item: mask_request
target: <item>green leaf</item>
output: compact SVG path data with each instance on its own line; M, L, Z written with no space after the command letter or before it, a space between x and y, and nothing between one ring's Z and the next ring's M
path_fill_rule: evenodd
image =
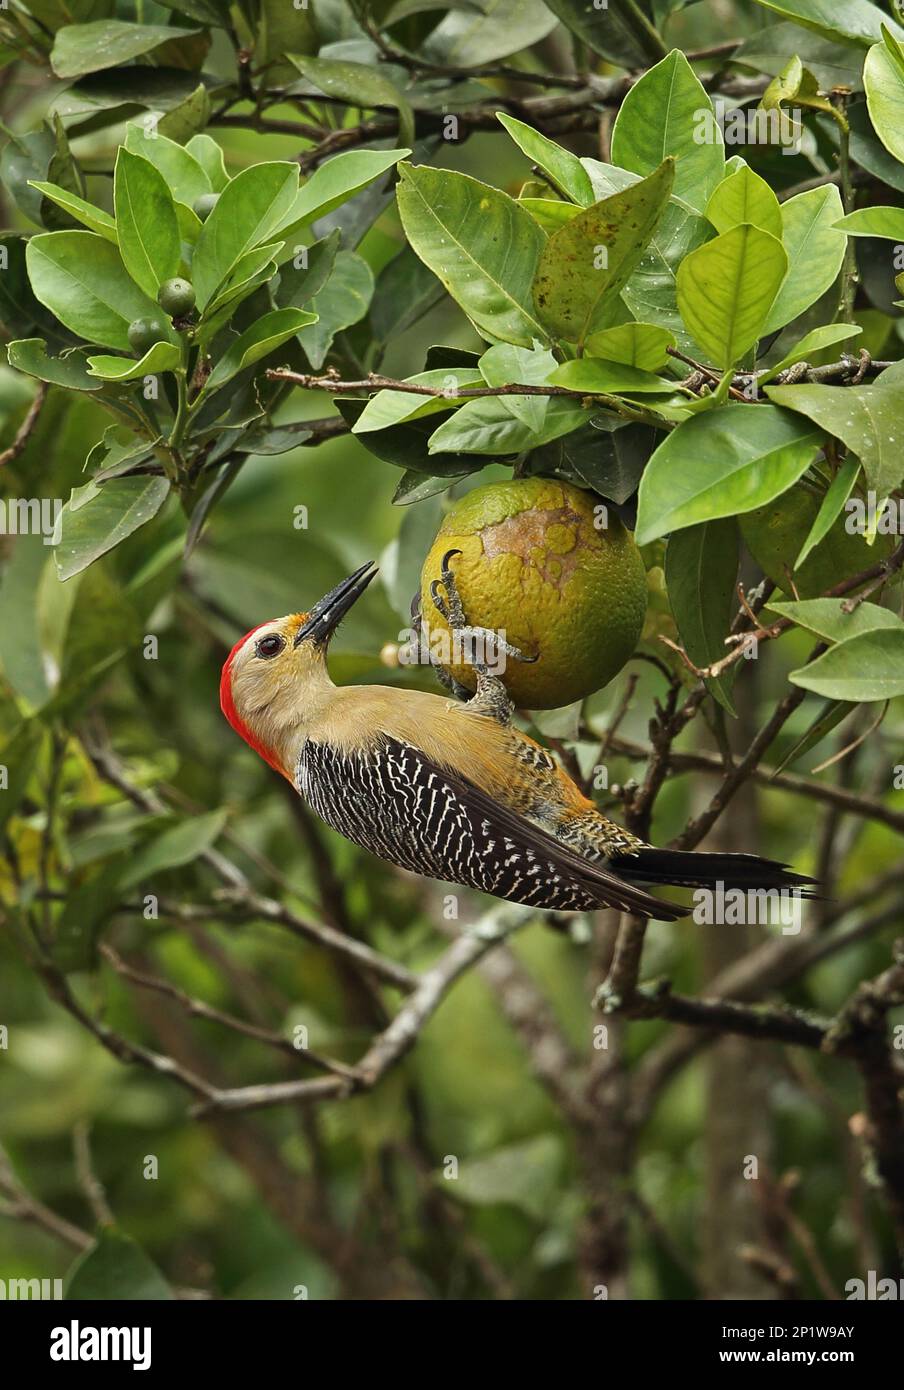
M52 70L58 78L72 78L118 66L137 58L153 54L165 65L187 66L180 58L180 46L201 35L202 31L174 26L137 24L110 19L67 25L57 30L50 58Z
M284 0L260 0L260 23L254 57L261 62L288 68L288 63L294 63L294 55L316 51L318 47L318 34L313 12L313 5L287 5ZM273 70L267 73L267 86L275 86Z
M547 335L534 310L531 289L546 239L530 215L506 194L468 176L447 170L402 164L397 196L402 224L411 246L485 336L527 347L536 339L545 341Z
M81 337L101 345L129 351L128 326L139 317L161 317L157 304L134 283L125 268L117 248L104 238L86 231L67 231L43 234L33 237L28 244L26 255L29 276L34 293L66 326ZM167 328L167 337L174 339L173 332Z
M599 201L640 181L641 175L589 157L581 157L579 162L589 177L593 193L591 201Z
M133 857L121 880L121 888L124 892L136 887L153 884L155 875L190 863L214 844L226 824L227 812L223 808L182 821L157 835Z
M368 263L352 251L340 251L336 258L334 268L326 284L310 301L310 309L318 318L299 332L298 339L312 367L317 371L321 368L337 333L359 322L368 312L374 290L373 274Z
M590 394L655 393L667 394L673 389L673 383L646 371L621 363L594 357L586 357L567 362L558 367L550 378L552 383Z
M681 263L677 278L678 306L686 327L715 366L723 368L733 367L755 346L763 330L768 313L788 269L788 259L780 241L761 229L746 224L732 228L694 251Z
M430 269L421 261L408 245L388 263L379 274L370 313L370 320L377 342L384 344L403 332L444 299L444 288Z
M47 121L38 129L22 135L5 131L7 138L0 155L0 181L22 211L30 220L50 230L61 229L67 225L52 202L48 202L34 186L37 182L46 181L61 186L73 194L82 195L84 191L81 173L71 154L65 130L59 117L55 115L51 124Z
M160 285L178 272L181 256L181 239L173 200L166 182L153 164L121 147L118 152L114 170L114 202L117 236L122 260L131 277L151 299L155 299Z
M192 275L199 308L203 311L219 286L231 272L242 255L256 247L280 237L279 226L291 209L297 195L298 165L272 162L253 165L239 173L226 187L204 225L196 246L192 264Z
M648 372L655 372L664 367L668 360L668 349L676 346L674 335L666 329L650 323L631 322L597 332L588 337L585 344L585 353L590 356L626 364Z
M467 455L445 455L441 458L428 458L428 442L436 422L431 418L416 418L394 426L366 433L359 440L371 454L385 462L409 472L434 477L442 476L448 479L466 474L484 466L483 462ZM338 411L352 427L362 414L365 403L360 400L338 398L336 403Z
M563 1162L562 1141L557 1135L547 1133L501 1147L481 1156L465 1160L461 1165L454 1192L458 1200L473 1206L506 1205L516 1208L534 1222L546 1220L560 1187Z
M769 610L824 639L833 643L843 642L854 636L879 629L897 629L904 634L904 623L896 614L874 603L863 602L850 612L844 612L845 598L816 598L797 601L771 601L767 606Z
M880 39L882 23L892 24L882 9L866 0L845 0L842 5L835 0L759 0L766 8L831 40L855 42L867 45ZM897 25L892 25L900 36L901 32Z
M193 91L180 103L161 116L157 123L157 133L180 144L186 142L192 135L201 130L208 124L212 113L211 99L208 88L200 81Z
M448 394L444 396L426 396L395 390L379 390L367 403L353 427L353 432L358 435L381 430L400 423L450 409L455 402L455 393L468 387L481 386L484 382L479 370L470 368L439 368L417 374L407 379L413 384L439 388Z
M887 43L876 43L869 51L866 57L863 73L869 115L876 133L884 146L899 162L904 162L904 70Z
M7 351L10 365L17 370L68 390L95 391L101 389L101 383L89 374L86 359L87 349L71 350L62 356L51 358L46 354L46 342L42 339L35 338L14 341L8 344Z
M580 210L577 205L560 199L526 197L519 195L518 204L527 210L545 233L550 234L554 233L577 216Z
M113 1228L104 1228L91 1248L76 1259L67 1276L65 1294L66 1300L115 1301L168 1301L175 1296L161 1273L137 1243L123 1233Z
M786 411L757 404L724 406L695 416L673 430L652 455L639 488L636 540L639 545L699 522L753 510L782 493L803 475L817 453L822 434Z
M874 237L892 240L897 243L904 243L904 208L891 206L876 206L857 210L841 218L834 226L852 236Z
M851 456L841 466L824 497L809 533L793 565L793 570L800 570L811 551L824 539L831 529L833 524L842 511L852 491L860 471L860 460Z
M860 702L884 701L904 694L904 626L896 630L874 629L857 635L837 644L805 667L790 672L788 679L798 686L830 699Z
M763 332L768 334L794 320L819 299L834 283L841 269L846 245L843 234L834 226L844 212L839 191L834 185L826 185L797 195L781 204L783 231L782 241L788 258L788 272L768 313Z
M578 205L586 207L596 200L589 176L578 157L531 127L503 112L496 112L497 118L511 137L531 162L541 168L549 177L554 187Z
M87 358L91 374L109 381L127 381L166 371L173 371L179 367L181 360L180 350L176 345L166 342L158 342L153 345L139 361L111 356L95 356Z
M850 42L841 44L789 22L770 23L747 39L732 55L732 60L771 76L778 76L786 65L788 54L796 54L814 75L823 91L842 86L855 91L859 85L862 54L857 46Z
M223 150L212 137L205 133L199 133L192 136L185 145L185 149L203 169L213 192L221 193L230 180L225 166Z
M697 350L697 345L685 329L677 306L677 272L684 258L697 247L706 243L713 235L711 224L673 201L667 207L660 223L638 266L622 292L622 298L635 319L655 322L672 333L683 350L692 354Z
M498 344L489 348L480 358L479 369L483 379L489 387L498 387L510 384L543 385L548 381L557 364L552 352L547 349L526 349L507 344ZM528 428L539 432L544 424L550 396L516 396L498 398L508 412Z
M354 196L412 152L406 149L387 150L353 150L338 154L318 167L298 191L290 211L274 230L275 235L285 238L287 245L287 257L295 254L294 238L313 220L322 218Z
M57 205L94 232L115 244L117 240L115 220L107 213L96 207L77 195L52 183L36 181L32 181L32 186Z
M863 331L859 326L847 324L832 324L815 328L806 334L763 376L758 379L761 386L790 366L800 361L806 361L818 352L859 335Z
M17 728L12 735L5 740L0 750L0 763L6 771L6 784L0 796L0 834L4 830L25 796L30 779L36 767L44 732L39 722L30 720ZM4 592L4 602L8 597Z
M36 336L51 340L56 344L70 342L70 335L34 296L27 272L26 255L28 240L23 234L10 232L0 234L0 257L5 267L0 276L0 329L5 338L18 339Z
M204 318L198 332L200 342L208 343L222 325L224 318L230 317L239 304L261 284L272 278L276 274L278 254L283 245L281 241L254 248L240 256L228 277L222 283L206 307ZM224 316L221 311L227 306L231 306L228 314ZM282 304L278 307L290 307Z
M140 122L127 126L125 146L130 153L139 155L154 165L162 175L176 201L191 207L197 198L213 191L209 178L201 164L189 151L159 132L154 124L146 126Z
M412 143L414 136L414 115L408 100L395 84L378 68L362 63L299 55L293 51L290 61L314 87L325 95L357 107L373 109L387 108L397 110L399 115L398 136L401 143Z
M727 654L725 639L729 632L736 601L736 586L739 562L738 528L733 517L706 522L675 532L668 541L665 560L665 575L669 601L681 641L690 659L700 668L710 666ZM721 676L706 681L710 693L731 715L736 713L729 694L737 667L732 667Z
M724 143L711 101L683 53L676 49L647 71L628 93L619 111L612 133L612 158L615 164L645 176L658 168L665 157L674 156L676 160L674 194L702 213L724 171Z
M304 263L285 264L281 267L278 287L274 291L278 307L304 307L327 283L334 266L341 239L341 233L337 229L305 249Z
M824 705L803 735L799 737L775 768L775 776L804 756L822 741L856 706L848 702L840 701L831 701Z
M587 413L578 402L564 397L550 397L542 429L535 431L513 416L499 399L490 397L468 401L437 429L430 438L429 455L453 451L486 455L519 453L546 443L579 428L587 418Z
M240 371L260 360L316 319L316 315L308 311L291 308L284 308L270 311L257 320L236 339L216 364L204 387L204 395L222 386Z
M589 334L606 325L606 312L638 264L667 206L674 180L674 162L667 158L653 174L628 188L586 209L550 237L542 252L533 286L533 296L538 315L554 334L582 346Z
M747 223L760 228L781 240L783 233L781 207L775 194L767 182L746 165L722 181L716 188L707 205L705 215L719 233L727 232L733 227Z
M768 86L761 100L761 106L764 111L780 112L784 104L819 110L831 114L833 110L832 104L828 97L820 95L818 81L813 73L804 67L800 57L795 55Z
M83 505L73 508L73 498L64 506L60 519L59 538L55 543L54 556L59 579L66 580L79 573L153 518L163 505L169 492L169 481L159 477L137 476L115 479L105 484Z
M481 66L530 47L545 37L555 26L557 17L539 0L474 0L473 9L451 10L433 31L423 48L424 56L431 61L454 67L472 67Z
M766 387L766 395L778 404L800 413L843 442L853 454L860 458L869 487L876 493L879 506L904 478L901 449L901 408L902 372L895 367L887 369L872 385L845 388L811 384Z
M594 52L624 67L643 68L664 56L665 45L640 5L633 0L606 0L605 4L595 5L592 0L547 0L548 7L577 38Z

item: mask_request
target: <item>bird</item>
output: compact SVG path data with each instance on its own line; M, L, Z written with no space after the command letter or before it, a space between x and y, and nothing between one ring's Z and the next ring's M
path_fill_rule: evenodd
M613 908L645 918L673 921L688 914L688 907L658 897L648 889L661 885L750 890L779 889L810 896L813 880L791 871L787 865L752 854L699 852L655 848L604 815L545 748L513 724L513 709L501 680L476 660L477 691L466 700L424 691L376 685L335 686L328 671L327 652L333 633L378 573L370 561L333 588L308 610L261 623L235 644L223 666L220 683L221 710L232 727L274 770L283 776L326 824L363 849L403 869L555 914ZM453 626L494 639L515 659L529 659L488 630L467 627L452 568L455 550L447 552L432 600Z

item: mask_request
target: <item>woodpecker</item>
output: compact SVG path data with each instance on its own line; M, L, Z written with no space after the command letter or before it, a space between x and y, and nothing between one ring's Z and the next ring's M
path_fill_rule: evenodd
M378 572L369 561L319 600L309 612L292 614L263 623L237 642L223 666L220 687L221 710L238 734L298 791L322 820L351 841L396 866L537 908L565 912L612 907L668 922L684 916L689 909L649 893L644 884L752 889L793 889L807 896L812 880L792 872L781 863L746 854L681 852L654 848L604 816L544 748L511 723L512 707L502 682L476 660L477 690L466 702L436 694L381 686L335 686L325 660L336 627ZM432 598L454 628L482 633L466 626L448 552ZM487 631L513 659L529 659Z

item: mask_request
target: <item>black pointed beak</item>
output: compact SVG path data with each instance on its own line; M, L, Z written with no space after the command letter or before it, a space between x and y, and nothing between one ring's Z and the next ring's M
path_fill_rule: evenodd
M368 561L318 601L308 615L307 620L299 630L294 640L294 647L298 647L302 641L309 640L321 643L326 641L378 572L374 562Z

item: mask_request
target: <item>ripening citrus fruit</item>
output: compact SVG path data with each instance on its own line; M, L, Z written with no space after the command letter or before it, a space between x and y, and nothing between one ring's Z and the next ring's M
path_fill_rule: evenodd
M166 341L166 334L161 320L143 317L134 320L130 323L127 333L129 343L133 351L141 357L157 342Z
M190 282L181 277L172 277L161 284L158 290L157 300L162 309L173 318L182 317L190 313L195 304L195 292Z
M453 648L437 646L450 629L431 599L430 584L440 576L442 558L451 548L463 552L450 561L468 624L500 631L509 643L538 660L531 665L508 657L499 673L517 706L535 709L557 708L585 697L611 680L634 652L644 622L647 589L644 565L633 539L612 509L607 509L590 494L562 482L537 477L479 486L457 502L446 516L422 569L422 616L432 651L453 658L462 654ZM474 690L476 677L465 661L442 661L459 682Z
M812 550L799 569L793 569L795 560L809 533L820 507L821 495L799 484L765 506L740 516L741 531L748 549L765 574L785 593L792 597L795 588L802 599L818 596L851 576L869 568L889 555L893 547L891 537L879 535L870 546L862 534L848 532L845 526L846 514L842 513L833 524L825 538Z

